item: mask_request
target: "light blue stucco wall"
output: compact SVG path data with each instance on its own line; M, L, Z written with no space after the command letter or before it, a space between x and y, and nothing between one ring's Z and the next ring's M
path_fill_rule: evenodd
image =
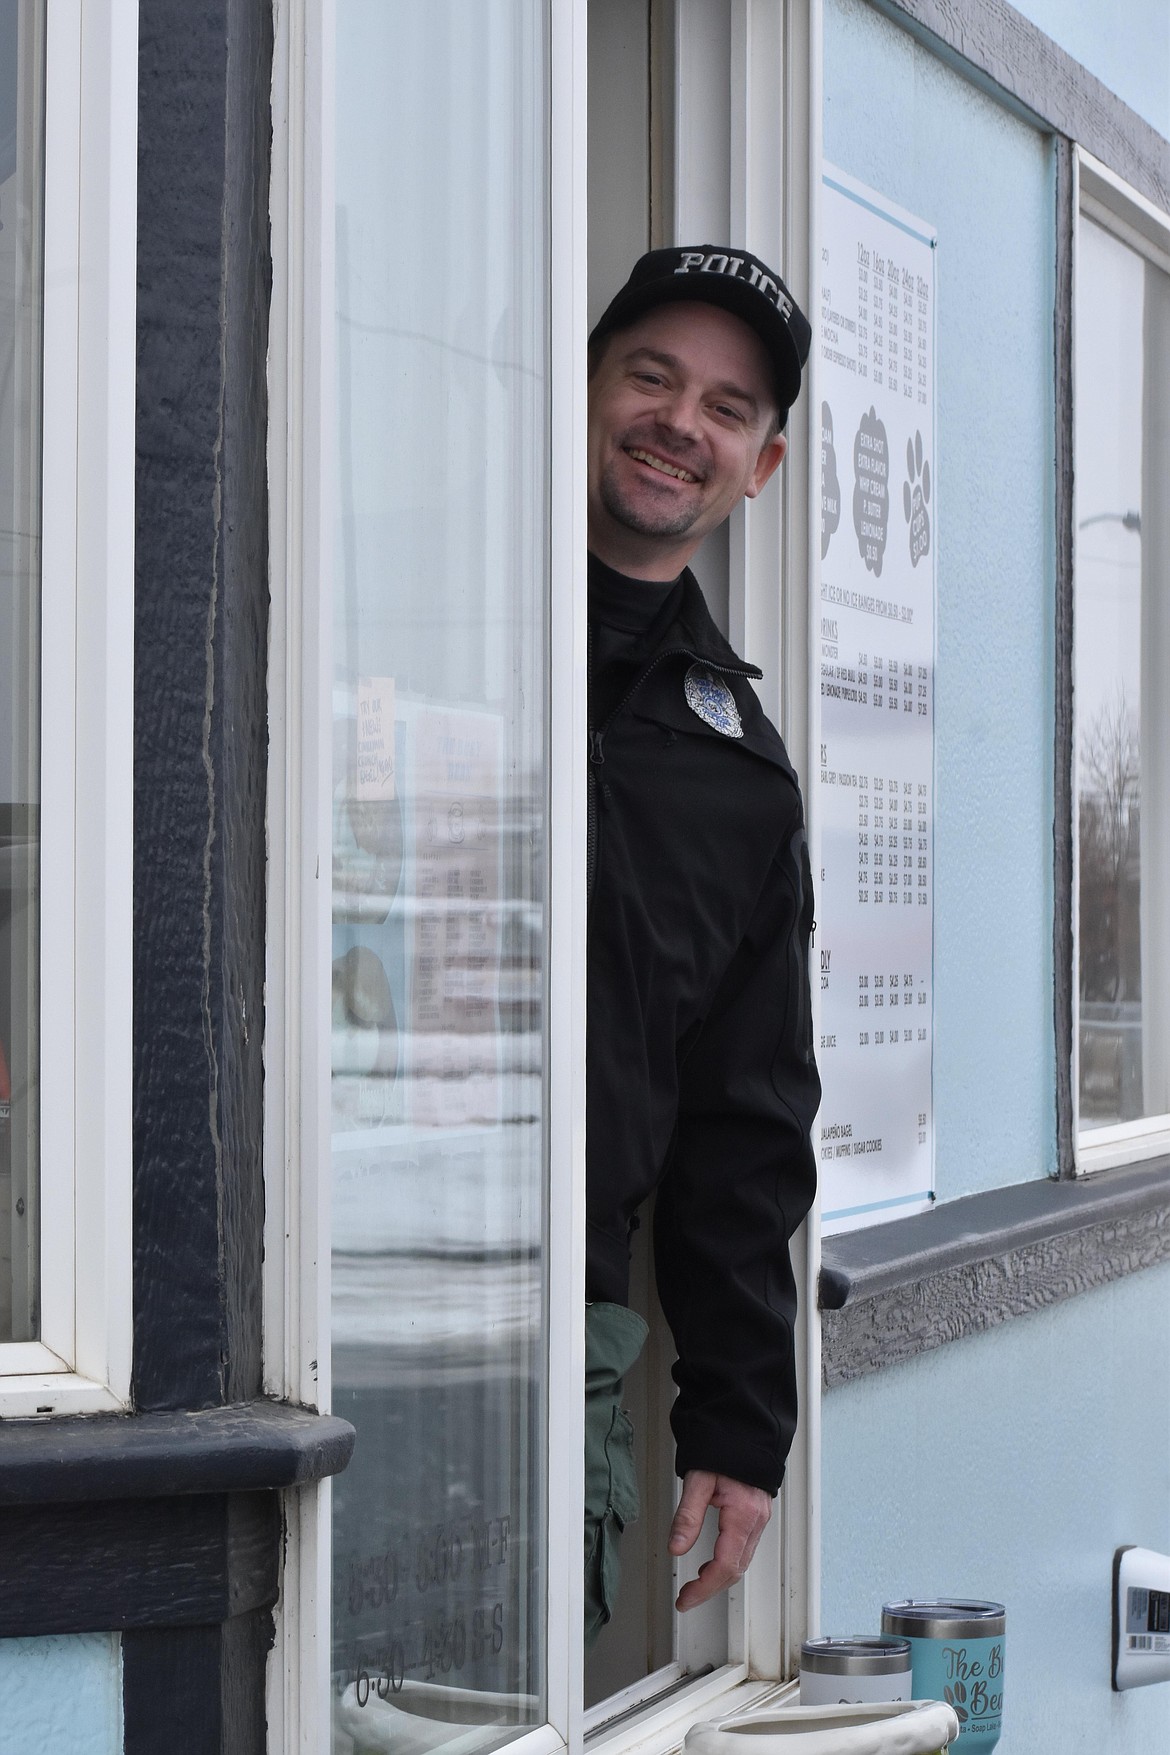
M1123 5L1105 6L1098 0L1013 0L1019 10L1164 136L1170 136L1170 9L1165 0L1126 0Z
M938 583L935 1080L939 1194L943 1197L1049 1173L1054 1166L1054 1037L1052 1016L1053 478L1053 181L1050 143L860 0L825 0L825 155L938 229ZM1109 1685L1111 1560L1116 1546L1131 1542L1170 1552L1170 1370L1165 1349L1170 1267L1149 1270L826 1394L823 1411L823 1633L875 1630L884 1599L961 1593L1004 1600L1008 1608L1007 1713L1001 1755L1129 1755L1170 1748L1170 1685L1114 1697ZM1158 80L1167 72L1156 29L1170 9L1162 0L1143 39ZM1130 28L1100 12L1096 37Z
M825 1399L823 1439L823 1631L844 1634L877 1628L883 1600L958 1594L1004 1601L1008 1612L1004 1734L998 1755L1135 1755L1170 1749L1170 1683L1114 1696L1109 1679L1111 1566L1115 1547L1128 1542L1170 1552L1170 1369L1165 1350L1165 1314L1170 1305L1170 1268L1160 1266L833 1391Z
M937 589L935 907L935 1099L937 1187L941 1199L1051 1173L1055 1166L1052 922L1054 495L1053 331L1055 222L1052 148L1047 138L998 105L861 0L826 0L824 156L937 228Z
M0 1750L10 1755L123 1755L121 1653L120 1637L115 1634L91 1634L0 1640Z

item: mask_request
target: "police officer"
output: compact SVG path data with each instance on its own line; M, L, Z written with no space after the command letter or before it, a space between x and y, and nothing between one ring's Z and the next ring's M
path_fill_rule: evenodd
M640 259L590 336L588 490L590 625L585 1630L591 1640L613 1613L621 1529L638 1512L629 1423L621 1408L622 1381L644 1342L645 1324L628 1306L629 1242L637 1208L654 1189L657 1286L678 1354L672 1424L682 1491L668 1541L675 1556L693 1547L709 1504L719 1510L715 1555L680 1592L677 1607L689 1610L741 1577L768 1520L795 1428L794 1289L788 1242L814 1197L812 1124L820 1094L812 1047L808 965L813 899L800 791L785 749L750 685L761 673L738 657L713 624L687 562L742 498L758 495L784 457L786 416L798 392L812 334L780 277L748 252L705 246L654 251Z

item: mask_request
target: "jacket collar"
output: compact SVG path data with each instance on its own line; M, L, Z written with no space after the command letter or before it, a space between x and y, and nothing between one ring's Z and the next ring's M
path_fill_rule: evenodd
M678 613L662 644L667 645L677 643L687 647L701 659L706 659L715 665L740 671L755 680L762 679L763 672L755 665L739 657L713 621L700 587L692 572L687 567L682 575L683 597Z
M796 784L796 776L780 735L765 714L750 681L762 678L761 669L741 659L713 622L699 585L688 568L683 575L683 598L679 610L657 644L657 652L680 651L679 665L658 667L634 693L629 706L637 717L649 718L672 729L738 746L783 769ZM743 726L743 737L734 740L705 723L687 705L681 683L681 674L686 668L684 654L691 656L691 662L710 663L733 693Z

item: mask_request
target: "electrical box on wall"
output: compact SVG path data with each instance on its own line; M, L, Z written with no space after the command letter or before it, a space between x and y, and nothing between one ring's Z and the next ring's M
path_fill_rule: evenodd
M1131 1546L1116 1550L1113 1567L1113 1593L1112 1686L1116 1692L1170 1680L1170 1557L1141 1547Z

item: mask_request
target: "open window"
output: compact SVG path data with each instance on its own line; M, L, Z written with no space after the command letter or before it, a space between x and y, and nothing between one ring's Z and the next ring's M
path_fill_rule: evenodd
M801 194L811 148L801 6L729 8L719 0L682 5L670 0L589 0L588 319L593 324L642 252L674 243L731 240L780 263L794 288L806 280L810 215ZM711 1513L695 1551L678 1563L665 1544L678 1493L671 1426L673 1344L654 1288L651 1200L633 1237L631 1302L650 1326L647 1347L626 1381L625 1398L635 1427L641 1515L622 1537L622 1586L616 1614L585 1659L585 1729L593 1747L618 1750L629 1737L710 1709L710 1701L753 1676L778 1679L795 1673L804 1613L802 1584L809 1536L804 1448L815 1441L818 1390L807 1381L801 1333L801 1427L770 1528L742 1585L683 1616L673 1610L678 1590L712 1551L716 1520ZM693 565L716 623L766 674L759 690L801 773L807 773L806 608L809 437L803 424L814 399L809 390L792 417L789 454L779 475L751 508L743 507L703 545ZM806 1261L807 1235L793 1243L798 1284Z
M1075 297L1075 382L1074 785L1076 881L1075 1076L1078 1168L1088 1172L1170 1150L1170 925L1165 899L1170 881L1170 742L1165 683L1170 651L1170 521L1164 488L1170 461L1165 389L1170 361L1170 220L1095 161L1081 154Z
M275 1746L357 1750L555 1748L570 1741L572 1659L580 1650L580 1507L582 1496L583 1122L584 772L571 755L585 722L584 615L577 606L584 363L583 219L574 193L584 9L534 0L416 5L355 0L335 8L295 4L278 13L275 102L273 393L273 753L269 908L266 1379L272 1391L343 1413L359 1432L354 1464L336 1487L300 1503L289 1553L268 1717Z
M646 1510L624 1570L638 1637L629 1662L591 1671L583 1726L580 1688L584 1206L585 658L586 24L592 31L590 87L614 80L608 186L592 190L597 296L649 242L656 202L666 236L735 233L807 284L809 208L776 200L787 129L805 152L810 109L778 119L775 87L804 89L808 63L771 0L742 9L494 0L482 6L298 2L277 12L273 198L274 280L271 392L272 612L265 1367L268 1390L345 1414L359 1429L355 1460L333 1489L299 1499L290 1538L269 1708L270 1736L352 1754L386 1747L619 1746L654 1720L660 1735L737 1686L755 1699L792 1674L805 1623L808 1451L793 1454L786 1491L745 1586L677 1624L665 1541L674 1495L669 1338L658 1319L640 1382ZM807 702L804 586L809 434L802 428L784 477L700 564L718 619L768 668L767 706L803 767ZM644 1224L633 1271L650 1305ZM769 126L746 127L754 88ZM695 118L684 144L671 116ZM714 184L698 170L714 148Z

